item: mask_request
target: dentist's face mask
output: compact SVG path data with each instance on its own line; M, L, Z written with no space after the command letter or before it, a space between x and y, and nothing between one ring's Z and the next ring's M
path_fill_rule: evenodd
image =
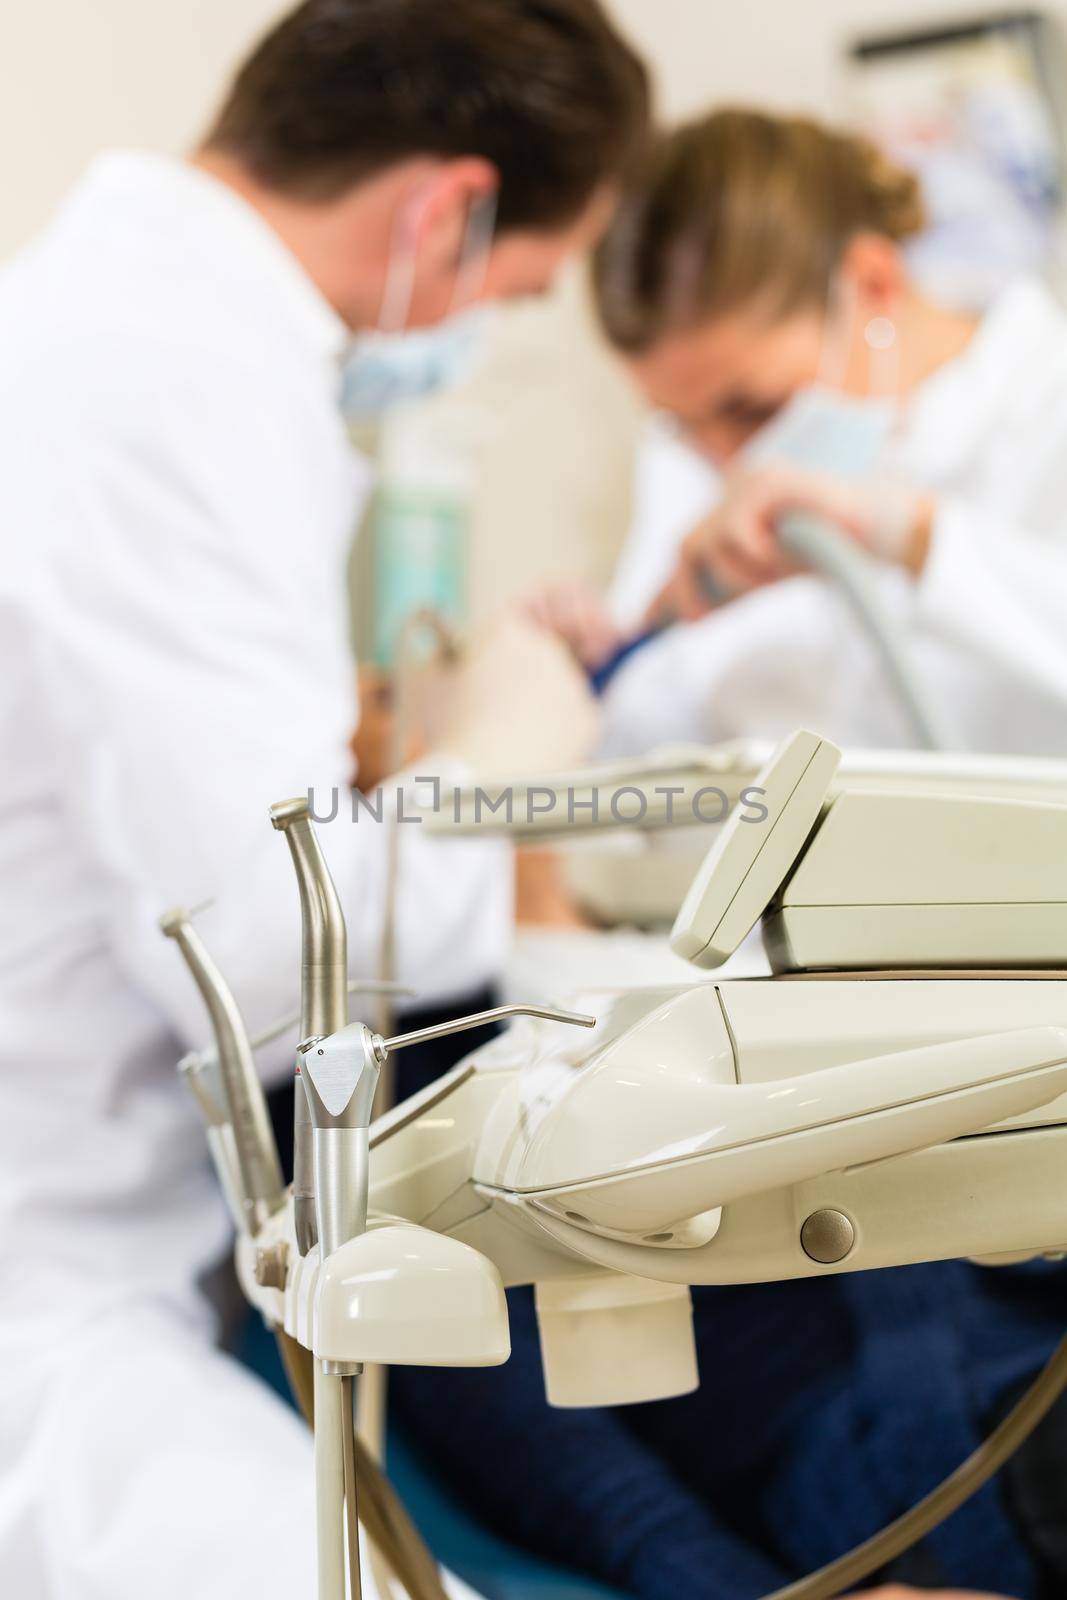
M450 317L435 326L398 335L375 334L358 338L343 371L341 404L345 416L356 421L374 418L394 405L426 397L462 382L474 366L493 314L493 307L478 305Z
M780 464L847 480L873 477L881 468L899 422L899 362L897 330L887 317L875 317L866 325L863 335L869 358L869 394L857 399L836 386L833 378L842 379L856 312L846 293L834 297L843 306L846 322L843 332L830 324L817 381L795 392L778 413L756 433L740 453L739 461L745 468Z
M468 217L449 315L434 326L406 331L414 292L417 247L393 248L390 255L377 331L356 337L343 371L341 403L345 416L354 421L370 420L394 405L426 397L461 381L473 367L494 308L475 303L484 283L495 222L496 198L493 194L473 204Z

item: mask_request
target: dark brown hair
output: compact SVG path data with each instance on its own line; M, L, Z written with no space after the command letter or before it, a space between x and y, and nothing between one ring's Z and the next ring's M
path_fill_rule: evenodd
M644 66L608 20L598 0L306 0L265 37L239 71L206 143L239 159L263 184L312 199L327 199L378 170L413 155L480 156L494 164L500 176L498 226L550 229L573 220L602 183L623 179L644 142L649 116L649 86Z
M636 354L666 335L728 311L758 306L773 318L828 301L835 272L852 237L870 231L900 241L923 228L924 214L916 177L892 164L869 140L809 120L735 109L719 111L680 128L655 143L597 252L594 273L599 314L609 338L618 348Z

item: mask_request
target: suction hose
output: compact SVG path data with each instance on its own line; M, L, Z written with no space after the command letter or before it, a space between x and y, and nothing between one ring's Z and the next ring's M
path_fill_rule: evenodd
M879 654L887 676L912 725L919 748L944 751L952 748L952 741L921 680L888 617L878 589L876 561L865 550L820 517L795 510L783 516L777 528L781 546L834 583L852 609L862 629Z

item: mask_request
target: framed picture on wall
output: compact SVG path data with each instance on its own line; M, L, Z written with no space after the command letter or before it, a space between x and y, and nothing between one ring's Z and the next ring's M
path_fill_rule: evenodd
M913 247L913 269L930 290L961 307L981 309L1012 276L1032 271L1057 279L1062 259L1065 106L1064 41L1057 27L1040 12L1019 12L982 17L949 26L856 40L849 48L849 81L853 116L893 157L920 174L930 218L930 229Z

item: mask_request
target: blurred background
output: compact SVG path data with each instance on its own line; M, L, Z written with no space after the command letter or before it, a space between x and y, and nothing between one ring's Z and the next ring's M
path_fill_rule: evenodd
M755 0L611 0L611 8L655 68L661 118L671 121L715 104L748 103L865 124L922 171L936 225L917 248L917 263L944 296L979 305L1019 265L1036 266L1059 287L1062 280L1062 91L1067 2L986 13L969 0L903 5L896 0ZM640 406L597 336L581 272L574 272L548 302L499 310L473 374L457 392L393 416L384 435L360 439L381 458L382 479L369 533L357 546L357 640L361 656L387 658L397 610L426 599L475 626L514 594L559 575L607 578L627 529ZM0 57L7 66L0 112L0 260L30 238L98 149L119 144L180 151L195 141L234 61L285 6L274 0L192 0L150 7L141 0L40 0L0 10Z

